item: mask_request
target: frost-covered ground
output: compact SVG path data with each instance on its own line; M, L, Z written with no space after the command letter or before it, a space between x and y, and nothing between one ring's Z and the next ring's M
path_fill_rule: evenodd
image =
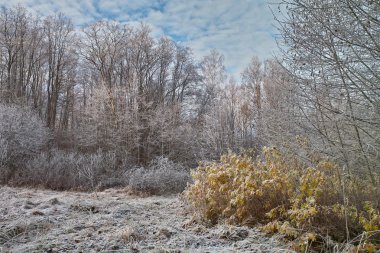
M144 197L132 196L124 190L112 189L97 193L61 192L20 188L0 187L0 252L104 252L229 252L286 252L281 249L280 243L273 238L266 237L255 229L222 225L210 228L193 222L185 204L177 196L165 197Z

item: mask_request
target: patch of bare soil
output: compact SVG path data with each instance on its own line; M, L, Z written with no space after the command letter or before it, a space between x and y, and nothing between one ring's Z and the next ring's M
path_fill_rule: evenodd
M219 225L211 228L192 222L187 206L177 196L163 197L145 197L131 196L123 190L112 189L97 193L61 192L20 188L0 187L0 252L81 252L85 253L96 252L182 252L287 252L281 249L281 244L274 238L266 237L255 229L223 225Z

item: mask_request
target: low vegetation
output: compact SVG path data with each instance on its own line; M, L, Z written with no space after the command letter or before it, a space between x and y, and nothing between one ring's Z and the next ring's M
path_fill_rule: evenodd
M305 252L309 249L331 251L336 247L338 242L349 242L354 238L359 237L361 241L357 249L361 252L369 251L380 248L379 240L380 214L378 206L379 202L378 187L372 186L369 180L346 174L335 162L317 156L307 163L290 154L285 155L275 148L265 148L261 158L254 159L246 155L238 155L231 153L222 157L219 162L202 163L192 174L194 182L186 191L186 195L197 214L204 220L213 224L221 220L226 220L234 224L259 225L264 232L271 233L281 233L288 239L293 241L293 250ZM329 240L337 243L327 243Z
M72 150L56 149L51 131L45 127L41 119L31 110L17 106L10 106L0 105L0 162L0 182L15 186L26 186L43 187L56 190L98 190L113 187L124 187L129 186L134 191L160 195L178 193L183 191L190 180L190 171L179 163L174 162L163 156L159 156L154 159L146 166L137 167L129 161L128 154L114 151L103 151L99 149L95 152L83 152Z
M131 170L126 172L126 178L128 178L128 185L131 186L132 190L139 192L143 192L151 194L157 194L178 193L183 191L186 187L188 182L190 182L190 175L189 170L185 168L179 164L173 162L166 158L162 157L158 157L150 163L148 167L144 168L144 167L135 168Z
M261 232L254 228L243 227L221 224L211 228L201 224L192 222L191 214L187 210L185 203L174 196L151 196L142 198L131 195L124 189L108 189L96 194L85 192L55 191L45 189L15 188L5 186L0 188L0 252L75 252L147 252L151 253L166 252L200 253L209 252L263 252L267 253L284 252L285 244L274 238L268 238Z

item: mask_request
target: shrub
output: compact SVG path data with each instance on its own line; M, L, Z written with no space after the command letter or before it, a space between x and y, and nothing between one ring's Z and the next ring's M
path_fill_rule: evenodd
M138 168L135 168L130 171L126 172L129 184L133 190L138 191L145 192L151 194L157 194L157 195L178 193L183 191L190 180L190 175L188 171L184 167L177 163L172 162L167 158L162 157L158 157L152 161L147 168L142 167Z
M50 133L48 128L44 126L43 122L36 113L28 109L13 105L8 105L0 104L0 183L5 183L16 173L16 169L21 166L23 162L32 156L39 153L47 144L50 138Z
M74 189L87 190L94 190L97 186L102 185L104 187L103 181L107 182L110 177L115 177L122 175L121 170L118 170L119 166L115 153L111 152L101 152L100 149L97 153L91 154L83 154L76 152L70 152L55 149L49 152L43 152L35 156L26 163L21 173L16 176L13 181L14 184L27 185L40 185L51 189L62 190ZM122 184L119 180L119 185Z
M380 222L379 210L376 206L377 201L376 188L368 185L366 180L353 176L345 177L338 166L330 161L321 159L313 166L308 166L294 156L284 155L278 150L274 148L264 149L263 160L255 159L242 155L229 154L221 157L220 162L202 163L192 174L194 183L187 188L186 195L190 203L203 220L214 223L221 219L225 219L232 223L254 225L261 224L264 231L270 233L278 232L295 241L295 249L302 251L311 244L315 246L323 244L323 236L327 234L337 241L343 241L347 239L347 231L353 238L364 231L372 231L378 229Z
M80 161L75 153L73 153L57 150L53 150L50 152L43 152L35 156L24 165L23 172L19 174L14 183L14 184L27 185L38 185L53 189L65 190L66 189L71 189L80 184L77 169L79 165Z

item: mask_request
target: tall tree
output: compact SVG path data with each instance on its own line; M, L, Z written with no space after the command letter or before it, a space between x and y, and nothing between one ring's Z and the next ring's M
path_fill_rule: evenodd
M74 39L73 26L70 20L62 14L58 14L58 15L47 17L44 22L45 41L47 64L47 75L46 92L47 98L46 121L48 127L55 128L57 117L58 104L60 96L62 93L64 86L68 84L71 72L70 71L73 58L71 54L75 53L73 46Z
M373 172L380 170L380 162L378 154L380 150L380 116L379 112L380 96L380 24L379 15L380 5L378 1L357 0L333 1L328 0L318 1L314 0L285 1L282 4L286 13L278 19L283 39L285 65L297 86L297 98L294 102L298 105L300 117L304 117L303 127L314 143L318 143L319 150L337 158L349 169L354 169L369 176L375 181Z

